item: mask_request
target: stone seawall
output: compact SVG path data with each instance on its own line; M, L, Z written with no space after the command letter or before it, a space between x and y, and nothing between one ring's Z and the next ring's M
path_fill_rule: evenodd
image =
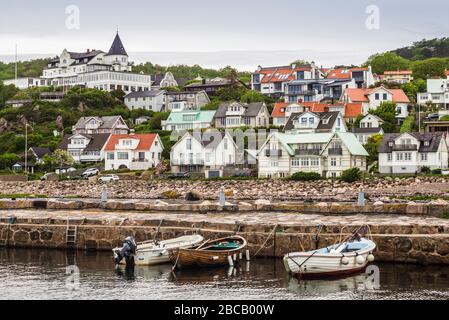
M324 216L311 217L307 220L308 216L288 214L273 216L266 214L257 221L259 214L253 213L244 215L240 214L206 216L198 214L168 214L164 215L144 214L121 215L117 214L81 212L77 215L67 212L44 211L40 218L38 212L32 213L22 211L12 225L5 211L0 216L0 246L31 248L77 249L84 250L110 250L114 247L120 245L123 239L131 235L142 241L155 238L168 239L187 234L199 233L206 238L217 238L238 232L248 240L250 251L254 254L260 250L259 256L280 258L288 252L309 250L333 244L359 226L365 223L370 225L373 238L379 248L375 254L379 261L431 264L449 264L449 224L446 220L431 218L422 218L425 220L407 219L402 217L395 222L391 216L380 219L360 215L351 220L341 216L328 217ZM76 243L67 243L67 221L72 226L76 226ZM317 225L323 221L327 221L316 242Z
M49 199L26 199L24 200L0 200L0 210L30 209L73 210L99 209L113 211L169 212L196 212L205 214L209 213L238 212L298 212L303 213L336 215L343 214L389 214L423 216L429 216L443 218L449 218L449 203L443 200L439 200L422 203L409 202L405 203L386 203L378 202L361 206L354 203L318 203L290 202L273 202L262 200L247 202L240 201L233 203L227 203L224 207L217 203L209 201L199 202L188 202L168 203L163 201L123 200L113 200L103 203L97 200L71 200Z

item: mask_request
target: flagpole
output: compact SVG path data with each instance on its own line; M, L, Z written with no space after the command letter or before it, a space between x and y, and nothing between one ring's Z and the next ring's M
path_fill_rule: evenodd
M18 58L17 47L17 43L15 46L15 85L17 88L18 76Z

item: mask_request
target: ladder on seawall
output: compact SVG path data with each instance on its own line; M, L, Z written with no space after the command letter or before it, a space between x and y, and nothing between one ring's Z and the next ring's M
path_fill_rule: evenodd
M75 225L70 225L70 221L68 218L67 222L66 235L66 243L68 247L74 247L76 246L77 238L77 226Z
M10 224L7 225L7 230L5 231L4 229L1 233L0 231L0 248L3 247L7 247L9 243L9 242Z

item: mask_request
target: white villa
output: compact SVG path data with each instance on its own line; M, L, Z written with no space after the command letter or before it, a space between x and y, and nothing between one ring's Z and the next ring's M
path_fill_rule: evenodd
M223 171L226 166L233 166L236 162L236 151L237 147L232 137L228 132L224 133L214 130L212 131L206 131L201 138L197 132L193 133L186 132L178 142L172 147L170 156L171 162L172 172L205 172L206 178L223 176Z
M268 127L270 124L270 115L265 103L260 102L247 104L236 102L230 102L221 104L215 114L214 119L214 124L216 128L237 128L242 126L246 126L254 128L257 127Z
M81 117L78 121L72 128L72 134L87 134L89 135L94 134L127 134L130 130L128 126L124 120L121 116L109 116L99 117L94 116L90 117Z
M125 105L131 110L140 109L148 110L152 111L159 112L164 108L165 104L165 90L152 90L150 91L138 91L127 94L124 98Z
M343 132L347 132L347 128L342 113L339 111L323 112L319 112L305 111L307 112L295 113L291 114L287 122L284 127L284 131L295 134L298 133L302 133Z
M138 170L147 170L151 168L155 168L162 160L162 153L164 148L161 140L158 134L131 134L127 135L111 135L111 136L105 148L106 157L105 158L105 170L129 169L133 171Z
M382 142L379 148L379 172L383 174L412 174L419 173L423 167L427 167L431 169L437 169L448 170L448 148L445 133L427 133L423 134L417 133L404 133L402 134L385 134Z
M104 152L106 144L110 136L110 133L101 133L89 134L79 133L75 133L71 135L69 134L64 136L63 140L57 149L65 150L71 155L75 162L79 163L100 162L104 161Z
M444 110L448 109L449 101L449 79L427 79L427 92L422 93L418 93L417 98L417 103L422 105L430 103Z
M353 133L347 133L340 132L336 133L324 133L292 134L274 133L270 135L265 143L259 151L259 178L285 178L297 172L315 172L320 174L324 177L339 177L343 171L353 167L357 167L362 171L366 171L366 158L368 154Z
M376 116L371 114L368 114L360 121L359 128L352 128L352 132L355 134L360 143L365 144L367 143L369 138L373 136L378 134L383 135L384 131L381 126L383 124L383 120Z
M118 32L108 52L93 49L89 49L84 52L72 52L64 49L60 56L50 61L40 78L39 82L33 78L20 79L19 87L42 86L60 86L66 88L77 86L108 91L117 90L122 90L126 93L137 91L142 91L151 90L151 75L132 73L132 64L120 38ZM9 80L5 83L15 83L15 80Z
M375 110L380 106L382 102L392 102L396 104L397 118L398 122L402 122L408 115L408 106L410 103L409 99L402 89L387 89L383 86L371 89L357 89L349 88L344 91L341 98L341 102L352 103L362 103L362 114L367 115L369 110Z

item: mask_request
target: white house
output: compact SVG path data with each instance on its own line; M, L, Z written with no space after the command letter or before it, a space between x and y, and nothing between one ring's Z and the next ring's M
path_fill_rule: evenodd
M100 50L88 49L83 52L74 52L64 49L60 56L50 60L47 66L39 80L39 85L35 78L28 78L20 81L19 85L22 87L29 86L59 86L67 88L78 86L89 88L93 88L106 91L118 90L122 90L126 93L137 91L151 90L151 76L138 73L132 73L132 64L121 40L117 33L109 51L105 52ZM15 80L8 80L10 82Z
M422 105L430 103L442 109L448 109L449 101L449 75L447 79L427 79L427 92L422 93L418 93L417 98L417 103Z
M319 112L305 111L307 112L295 113L291 114L287 122L284 127L284 131L290 133L296 134L297 133L309 133L332 132L347 132L347 128L342 113L338 111L326 112Z
M402 134L385 134L379 149L379 172L383 174L414 174L420 172L424 166L433 169L437 169L448 170L448 148L445 133L404 133Z
M161 140L158 134L129 134L127 135L111 135L105 149L106 154L105 161L105 170L129 169L133 171L138 170L147 170L151 168L155 168L162 160L162 153L164 148Z
M165 104L165 90L152 90L150 91L139 91L128 93L124 98L125 105L131 110L139 109L152 110L150 111L160 112L164 108Z
M265 143L259 150L259 178L285 178L297 172L314 172L318 173L324 177L339 177L343 171L353 167L357 167L362 171L366 171L366 158L368 154L353 133L347 133L340 132L336 133L320 133L294 134L274 133L270 135Z
M75 133L73 134L69 134L64 136L63 140L58 148L67 151L77 163L100 162L104 161L104 152L106 144L110 136L110 133L103 133L87 134Z
M193 133L186 132L172 148L170 156L171 166L173 172L205 172L207 178L214 176L223 176L224 167L236 165L236 151L237 147L232 137L228 132L224 133L217 130L210 130L203 133L201 137L198 130Z
M96 134L106 134L104 133L113 134L127 134L130 130L128 126L124 120L121 116L108 116L100 117L92 116L90 117L81 117L72 129L72 134L89 134L87 135Z
M398 122L402 122L408 115L408 107L410 103L410 100L402 89L387 89L382 86L377 88L367 89L360 88L356 89L349 88L344 91L341 98L341 102L352 103L362 103L362 111L365 116L369 110L375 110L384 102L392 102L396 104L396 110Z
M29 88L38 87L40 86L41 80L40 78L34 78L29 77L25 78L11 79L3 81L4 85L6 86L10 85L14 85L16 87L21 90L24 90Z
M360 143L365 144L367 143L369 138L373 136L378 134L383 135L384 131L381 126L384 121L380 118L372 114L368 114L361 120L358 128L352 128L352 131L356 136Z
M254 128L257 127L268 127L270 124L270 115L265 103L260 102L247 104L236 102L230 102L221 104L215 114L214 119L214 124L216 128L237 128L242 126L246 126Z
M183 91L185 92L165 92L165 111L172 111L177 106L181 103L191 109L196 108L196 109L201 108L211 102L209 97L207 93L203 90L201 91L193 92L189 92Z
M180 85L177 80L172 73L172 72L169 71L164 74L160 74L152 76L152 87L155 89L159 89L167 87L176 87Z

